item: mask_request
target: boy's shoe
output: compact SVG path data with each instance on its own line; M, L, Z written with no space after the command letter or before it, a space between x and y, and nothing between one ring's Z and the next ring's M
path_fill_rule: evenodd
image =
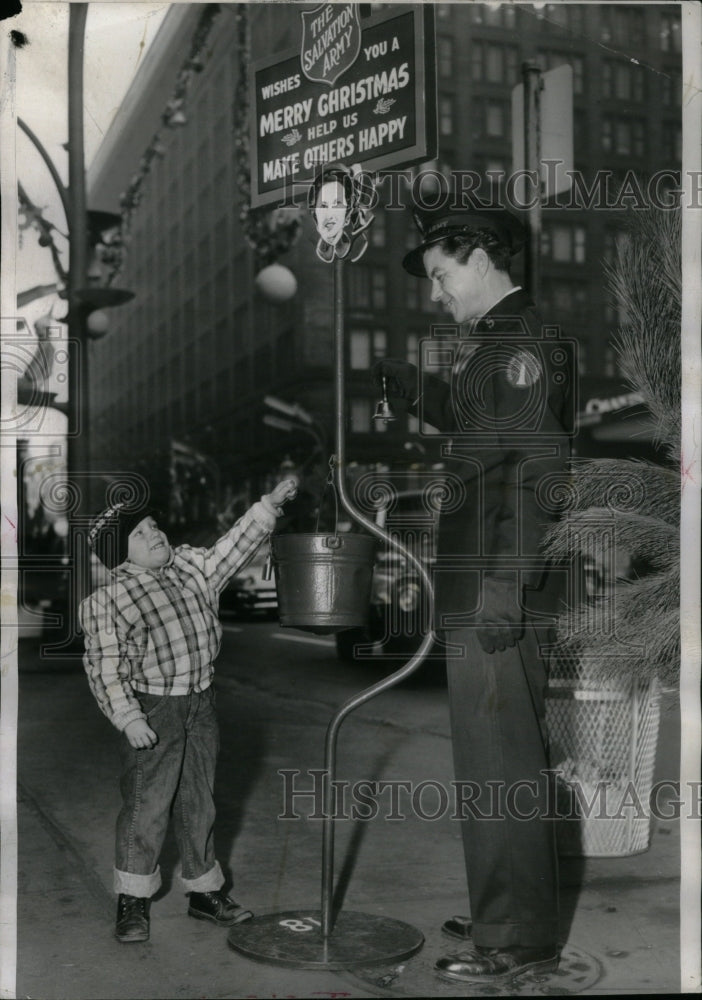
M441 929L442 933L451 938L463 941L468 941L472 939L472 922L469 917L454 915L443 923Z
M118 904L115 934L118 941L125 943L148 941L150 928L149 913L149 899L120 893L118 897Z
M472 950L442 957L436 963L435 968L440 978L451 982L486 983L501 983L528 972L538 972L542 973L556 971L558 966L558 951L556 946L535 947L484 948L475 945Z
M188 913L195 918L209 920L221 926L231 926L252 919L253 913L229 898L223 890L200 893L190 892Z

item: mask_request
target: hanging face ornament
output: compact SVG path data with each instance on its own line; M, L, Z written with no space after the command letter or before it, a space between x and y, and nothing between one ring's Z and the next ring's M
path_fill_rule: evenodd
M351 253L350 260L357 261L366 250L368 243L365 231L371 224L373 216L369 209L370 199L362 183L360 166L356 165L349 169L341 164L325 165L318 175L310 192L310 207L320 239L315 250L320 259L328 263L336 257L343 259Z

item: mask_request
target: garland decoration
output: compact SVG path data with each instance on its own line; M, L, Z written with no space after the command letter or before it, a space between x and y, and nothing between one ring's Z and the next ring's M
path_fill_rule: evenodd
M143 199L145 183L155 159L162 158L167 151L163 141L164 129L173 129L184 125L188 122L184 112L189 91L195 75L203 71L210 53L207 46L214 23L221 10L221 4L215 3L206 5L192 37L189 53L177 75L173 93L161 116L162 126L155 132L140 159L137 171L132 177L128 187L120 196L120 207L121 223L110 240L102 249L101 260L108 269L107 282L109 286L123 268L131 238L132 219Z
M288 251L298 238L302 227L299 208L295 206L278 208L270 212L255 212L250 208L251 186L249 128L250 103L248 77L251 54L249 14L248 4L236 4L237 55L239 72L234 101L234 137L236 157L236 181L240 196L241 208L239 216L246 241L254 251L256 272L273 263L280 255Z

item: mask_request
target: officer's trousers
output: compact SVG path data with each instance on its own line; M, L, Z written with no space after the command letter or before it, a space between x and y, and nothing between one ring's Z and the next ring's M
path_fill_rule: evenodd
M459 800L474 944L489 947L554 945L558 939L558 882L552 798L548 785L544 703L547 669L539 654L537 635L530 624L516 646L489 654L482 651L473 628L447 630L448 643L463 647L463 655L447 657L454 764Z

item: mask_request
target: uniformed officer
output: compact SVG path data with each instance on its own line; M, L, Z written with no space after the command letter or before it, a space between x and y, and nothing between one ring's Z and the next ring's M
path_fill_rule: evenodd
M436 968L441 978L461 982L500 982L527 971L556 969L558 960L558 906L557 861L548 787L544 699L547 673L541 625L553 619L560 605L559 580L549 574L539 547L550 517L549 488L562 473L568 456L571 371L569 347L549 328L544 330L533 302L510 278L510 258L524 245L525 232L520 220L505 210L480 206L454 211L414 212L422 242L403 258L408 273L431 280L432 300L439 302L457 324L455 341L441 337L441 350L453 354L449 379L421 372L405 361L386 359L375 365L374 378L385 377L389 396L406 400L409 411L451 437L442 450L448 467L459 476L464 489L440 513L437 561L434 568L436 626L446 641L453 751L469 893L470 916L446 920L442 932L463 942L458 953L439 959Z

